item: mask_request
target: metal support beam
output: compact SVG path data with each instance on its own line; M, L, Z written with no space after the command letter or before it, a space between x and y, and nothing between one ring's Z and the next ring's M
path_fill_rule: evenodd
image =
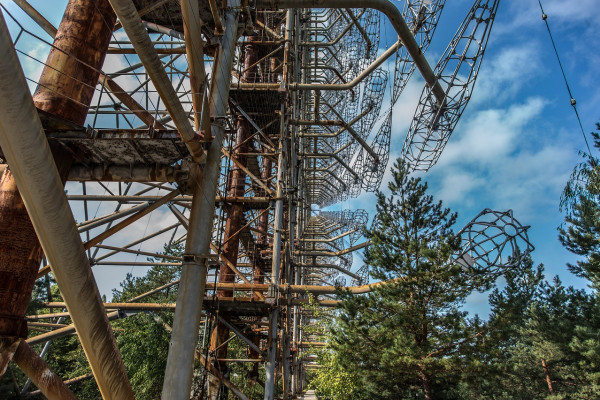
M191 228L188 232L184 260L179 288L169 351L161 399L188 400L191 387L195 348L198 340L198 328L203 299L198 293L203 293L207 275L207 257L209 253L214 215L216 190L220 168L221 152L224 136L224 128L219 118L225 115L231 79L231 72L237 36L239 1L233 0L225 14L225 30L217 56L217 62L214 66L210 102L211 117L216 118L210 132L214 138L209 149L204 168L200 173L194 189L194 196L189 220Z
M151 40L134 5L131 0L109 0L111 4L139 57L165 105L170 115L192 156L196 162L205 162L206 154L200 141L200 136L194 130L190 123L178 97L160 60L155 50Z
M4 20L0 18L0 94L0 110L0 146L3 150L46 256L55 267L53 271L74 323L82 345L103 397L107 399L134 399L133 393L128 379L89 264L63 189L62 184L40 121Z
M31 348L27 342L22 341L15 353L13 360L36 386L40 389L41 393L49 400L77 400L77 398L69 388L63 383L62 379L55 374L41 357Z
M225 319L220 316L217 313L217 319L228 328L228 329L234 333L249 346L253 349L258 353L261 354L263 353L261 349L254 343L240 332L237 328Z
M407 51L413 59L415 63L425 80L427 84L435 94L438 104L445 104L445 94L432 69L421 50L410 29L403 18L401 13L395 5L389 0L371 0L367 2L363 0L256 0L256 8L280 9L293 8L362 8L366 6L377 10L383 13L387 16ZM319 89L318 85L308 87L304 87L304 85L296 84L298 89ZM391 51L395 52L399 48L398 43L389 48L387 52ZM349 89L343 85L338 85L340 90ZM332 90L337 90L330 88L326 88Z
M190 0L182 0L181 5L186 45L186 52L188 60L188 68L190 77L192 104L193 102L195 126L196 130L201 128L206 132L210 132L210 122L208 113L202 113L203 110L207 110L207 100L204 95L205 93L204 89L206 80L206 74L204 64L204 56L203 49L204 43L201 37L201 28L202 22L199 17L199 2Z
M179 195L179 190L174 190L161 198L149 206L144 208L140 211L106 230L83 244L84 249L87 250L98 244L102 243L105 239L109 237L135 222L165 204L172 200ZM50 272L50 264L45 266L38 271L38 278L43 276Z
M49 21L32 6L25 0L13 0L15 4L16 4L30 17L52 38L56 37L57 30Z

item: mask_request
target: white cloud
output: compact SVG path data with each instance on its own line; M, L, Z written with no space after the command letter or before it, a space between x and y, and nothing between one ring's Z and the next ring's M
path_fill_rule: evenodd
M523 104L515 104L506 109L492 109L480 111L473 115L465 115L468 119L463 122L446 147L436 167L440 169L458 163L494 164L511 153L517 146L515 139L523 130L526 124L530 122L541 113L545 102L539 98L530 98Z
M550 25L559 29L569 26L585 23L595 24L595 19L600 11L600 3L596 0L573 0L569 1L561 0L545 0L542 4ZM500 8L499 14L502 25L495 28L497 33L508 34L513 34L515 29L532 27L535 24L542 24L542 13L538 4L535 0L530 2L510 2L507 9Z
M532 41L531 42L523 43L513 47L508 47L502 48L497 54L488 54L484 59L475 86L473 95L469 107L477 106L485 102L489 102L493 104L498 104L516 96L521 89L533 78L538 74L541 68L539 57L539 52L537 44Z
M480 187L485 183L484 179L468 171L463 170L459 170L445 178L439 191L439 196L448 202L460 202L469 201L470 196L474 190Z
M556 210L558 198L575 161L575 151L567 151L571 147L567 136L555 132L554 137L542 137L535 127L535 123L543 111L545 102L538 98L530 98L523 104L515 104L505 109L483 110L468 118L463 126L449 143L438 164L432 168L428 176L435 184L437 195L453 207L469 207L475 204L501 210L512 208L519 211L519 218L532 218L539 217L549 209Z

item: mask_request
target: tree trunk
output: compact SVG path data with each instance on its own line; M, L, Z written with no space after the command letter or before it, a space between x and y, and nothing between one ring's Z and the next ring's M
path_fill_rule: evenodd
M553 388L552 381L549 374L549 370L545 359L542 359L541 361L546 380L547 386L548 384L549 393L552 395L556 394L555 393Z
M431 400L433 399L433 395L431 385L431 377L425 371L421 366L420 371L420 375L424 392L424 395L426 400Z

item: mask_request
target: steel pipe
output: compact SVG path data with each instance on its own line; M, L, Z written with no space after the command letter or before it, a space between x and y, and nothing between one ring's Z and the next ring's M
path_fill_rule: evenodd
M105 399L133 399L134 395L129 382L88 261L55 164L41 123L30 93L7 27L4 18L0 16L0 94L0 145L11 169L26 207L47 259L55 266L53 271L64 298L101 393Z
M404 279L402 278L395 279L358 286L339 287L333 286L309 285L293 285L283 284L277 286L281 293L308 293L317 295L336 294L338 290L347 291L354 294L364 294L372 291L379 287L386 285L392 285ZM210 282L206 284L206 290L224 290L247 291L267 291L271 285L267 284L256 284L234 283L218 283ZM62 303L55 303L59 305Z
M400 10L389 0L369 0L368 2L363 0L256 0L256 8L280 9L283 8L335 8L339 9L348 8L362 8L367 7L375 9L386 15L396 31L400 39L427 83L434 93L439 104L445 104L445 94L432 69L421 50L412 33L401 14ZM316 84L309 84L303 85L297 84L299 89L320 89L322 85ZM395 52L399 46L399 43L395 43L386 53L391 51ZM333 85L336 86L341 86L339 90L347 89L346 85ZM325 88L331 90L338 90L331 88Z
M14 355L13 360L36 386L40 389L41 393L49 400L77 400L77 398L61 379L53 372L42 358L31 348L27 342L22 341Z
M201 36L201 21L199 17L199 5L198 1L186 0L181 0L181 6L182 16L183 20L186 46L186 52L188 60L188 67L190 78L191 93L194 112L195 129L199 130L201 126L205 132L209 132L210 128L210 123L208 113L202 113L202 111L207 109L206 104L205 91L206 73L204 65L204 43Z
M79 233L85 232L108 223L124 217L131 214L138 212L150 206L150 203L146 202L134 206L124 210L120 210L108 215L100 217L95 219L82 222L77 225Z
M188 400L191 387L195 351L198 339L198 329L203 300L198 294L203 292L207 273L207 256L209 252L214 218L215 198L220 167L222 145L224 140L224 127L218 118L211 127L211 134L214 138L207 154L206 163L203 170L198 172L198 180L194 186L194 194L189 222L191 227L187 236L184 260L179 288L169 351L161 399ZM217 62L214 66L209 105L211 117L225 116L231 80L231 73L237 37L239 0L233 0L225 14L225 31L217 55Z

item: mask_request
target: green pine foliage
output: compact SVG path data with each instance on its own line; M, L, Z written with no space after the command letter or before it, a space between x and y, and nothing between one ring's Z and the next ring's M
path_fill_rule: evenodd
M598 293L566 287L557 277L550 281L544 279L542 264L535 268L531 257L505 273L502 288L493 289L489 296L491 313L487 321L468 317L462 307L468 294L489 289L493 281L482 275L469 272L448 261L459 244L451 229L456 217L426 193L427 186L418 179L408 176L405 165L396 162L388 196L378 192L377 220L365 236L373 242L364 255L375 280L390 282L365 295L340 294L344 301L338 316L329 326L328 346L321 354L320 363L326 367L319 370L311 384L323 398L336 399L597 399L600 387L600 313ZM595 232L600 220L596 203L582 203L590 199L589 194L572 203L574 212L568 221L572 229L561 232L565 245L587 259L574 272L595 282L593 267L598 239Z
M600 289L600 161L597 157L590 155L585 155L585 161L576 166L572 175L563 193L562 203L568 213L565 219L566 226L559 229L559 238L564 247L573 253L584 258L575 264L568 264L570 271L576 275L587 279L595 290ZM600 151L600 134L592 133L595 148ZM600 124L597 128L600 132Z
M354 296L347 293L342 295L344 301L337 323L332 327L331 346L341 367L353 377L358 376L361 395L356 398L377 399L424 398L451 398L460 380L460 372L470 368L470 355L486 330L479 318L471 318L461 309L467 297L476 289L484 289L485 285L464 272L460 265L450 262L452 254L459 249L459 241L451 229L457 216L427 193L427 185L418 178L410 177L406 165L399 161L394 166L392 180L389 184L390 196L378 193L376 223L365 234L372 244L365 253L365 262L370 266L374 280L391 281L366 295Z

